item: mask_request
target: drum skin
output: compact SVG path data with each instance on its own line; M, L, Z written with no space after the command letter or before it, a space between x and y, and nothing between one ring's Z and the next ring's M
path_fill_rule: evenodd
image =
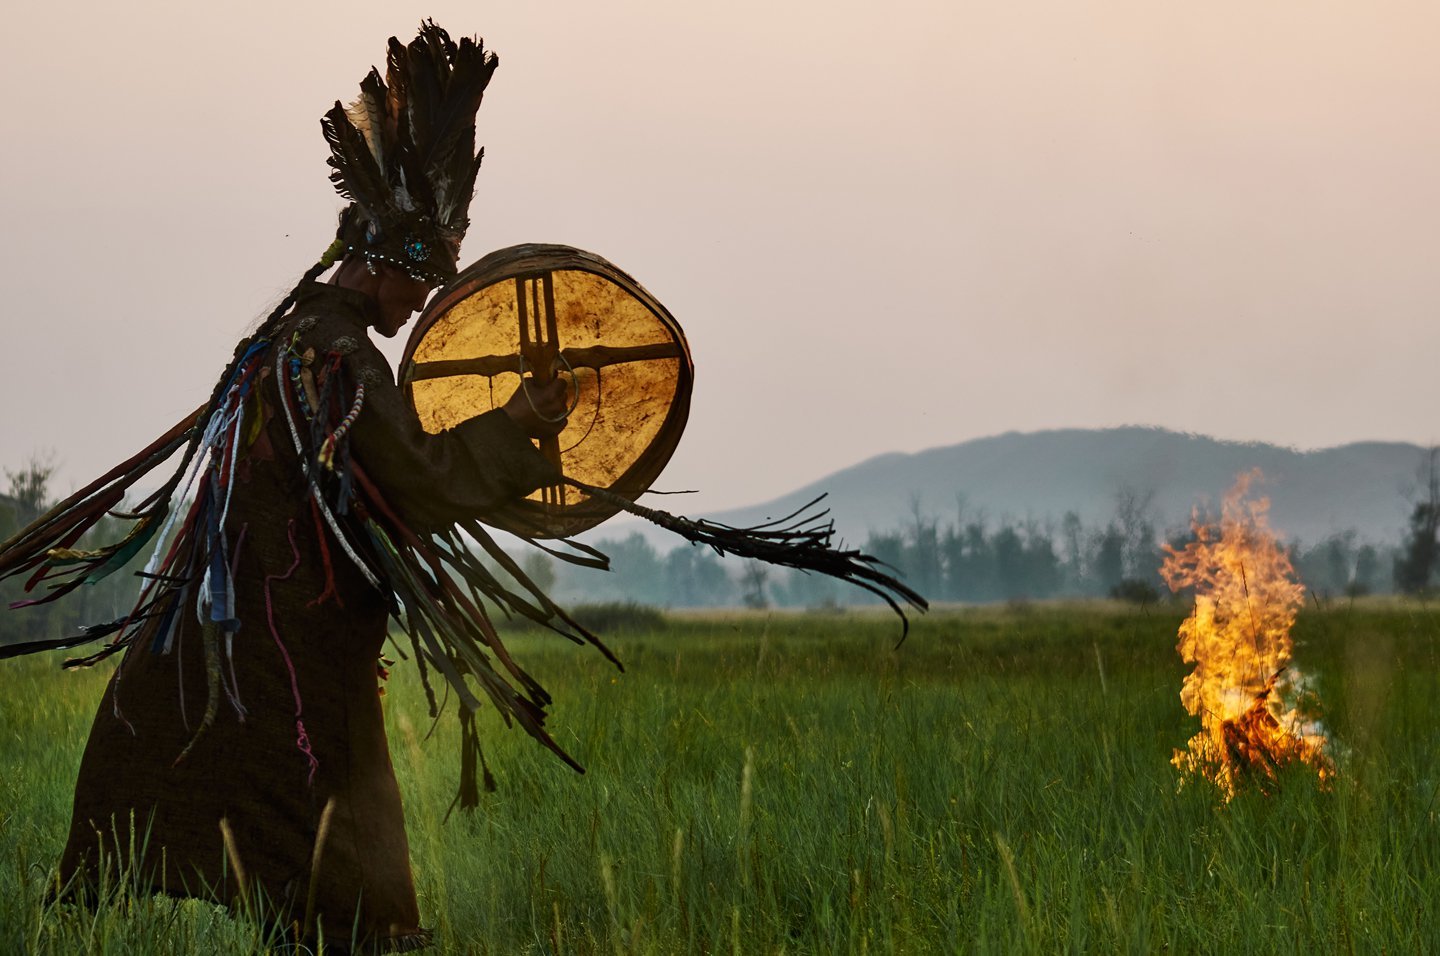
M522 372L544 380L554 373L571 380L574 406L557 440L539 445L569 479L608 490L633 501L652 484L671 457L687 421L693 382L693 365L683 331L670 313L632 277L597 255L563 245L524 244L495 251L465 269L433 298L414 326L400 366L400 381L424 429L435 434L505 404L521 385ZM527 537L565 538L596 526L619 510L570 485L541 489L523 501L479 517L483 522Z

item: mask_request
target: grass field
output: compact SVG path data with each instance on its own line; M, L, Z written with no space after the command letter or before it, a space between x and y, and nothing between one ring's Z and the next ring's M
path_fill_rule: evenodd
M428 741L424 697L409 666L396 667L387 703L392 748L404 793L422 913L445 953L927 953L931 952L1422 953L1440 950L1440 612L1397 604L1305 610L1297 627L1297 661L1314 679L1341 752L1339 779L1329 793L1298 771L1270 798L1247 792L1223 807L1208 786L1178 787L1169 756L1197 727L1177 700L1184 668L1173 649L1182 608L1038 607L940 612L920 621L898 651L893 620L865 614L675 618L662 630L611 635L628 671L621 675L596 655L541 636L517 636L516 649L558 699L552 724L590 773L576 776L518 732L487 733L487 756L500 784L476 813L441 824L458 776L456 730L447 719ZM6 663L0 710L0 951L64 954L264 951L263 934L211 905L123 895L97 913L44 904L44 889L68 821L70 786L104 673L59 674L55 658Z

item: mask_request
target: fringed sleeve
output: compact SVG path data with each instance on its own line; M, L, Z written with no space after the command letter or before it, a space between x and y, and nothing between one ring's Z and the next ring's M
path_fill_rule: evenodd
M432 531L484 514L500 504L521 498L543 485L555 483L559 476L530 440L502 409L491 411L438 434L427 433L396 383L387 361L370 339L350 322L330 318L319 321L300 338L299 349L314 348L318 355L339 354L344 373L342 379L365 386L364 406L349 433L354 457L377 487L384 489L388 501L415 530Z

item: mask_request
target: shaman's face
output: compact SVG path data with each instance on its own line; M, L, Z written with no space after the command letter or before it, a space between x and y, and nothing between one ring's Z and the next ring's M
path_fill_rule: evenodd
M412 278L399 270L381 266L380 281L375 293L379 313L373 324L377 332L387 338L394 337L408 322L414 313L422 309L430 292L430 286L426 283Z

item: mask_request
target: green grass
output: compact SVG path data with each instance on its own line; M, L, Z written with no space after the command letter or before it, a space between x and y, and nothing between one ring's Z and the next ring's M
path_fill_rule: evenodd
M674 618L664 630L611 636L628 669L621 675L596 655L535 634L516 635L514 648L557 697L552 727L590 773L575 775L520 734L487 727L486 754L500 784L476 812L441 823L458 779L456 730L447 719L428 741L424 697L409 665L398 666L386 699L393 754L405 798L421 911L444 953L1318 952L1433 952L1440 915L1440 614L1400 604L1305 610L1297 627L1297 661L1316 681L1329 729L1344 748L1337 785L1323 793L1306 772L1291 773L1273 797L1247 792L1223 807L1208 786L1178 787L1169 756L1197 727L1177 700L1184 669L1172 646L1183 609L1132 610L1103 605L940 612L920 621L898 651L893 621L872 614ZM263 934L212 906L124 894L96 913L44 904L44 890L66 829L73 773L104 674L58 674L54 659L9 662L0 707L0 951L70 954L264 950Z

